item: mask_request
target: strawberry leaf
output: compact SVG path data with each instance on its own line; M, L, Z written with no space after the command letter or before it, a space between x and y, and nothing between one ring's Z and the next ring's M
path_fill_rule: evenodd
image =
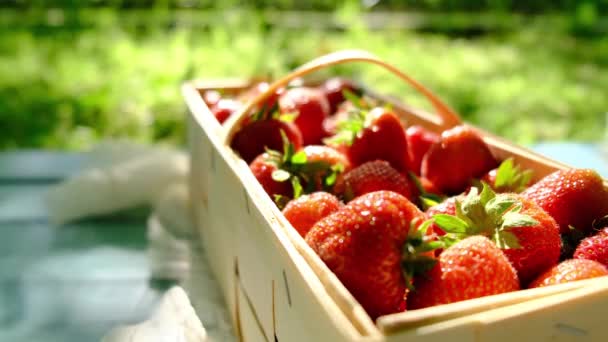
M593 229L598 230L600 230L605 227L608 227L608 216L604 216L593 221L592 224ZM575 226L570 228L576 230Z
M344 99L350 102L357 108L363 110L368 109L363 106L363 103L362 98L348 89L343 89L342 92Z
M332 171L324 180L324 186L327 188L331 188L336 182L338 174L339 173L333 170Z
M464 214L461 201L457 199L456 201L455 199L455 209L456 217L457 217L465 222L466 222L467 226L471 227L475 226L473 222L468 216Z
M291 176L292 175L288 172L282 169L276 169L278 170L274 170L271 175L272 179L278 182L284 182L288 180Z
M416 229L417 231L415 232L420 234L420 236L425 236L427 232L429 227L433 224L433 220L431 219L427 219L429 220L425 220L418 228L412 227L410 227L410 231L411 233L412 229ZM412 226L416 226L414 225L418 222L412 222Z
M290 198L289 197L278 194L275 194L274 197L274 201L278 208L282 210L287 204L290 200Z
M407 238L403 247L402 254L402 271L406 281L406 284L410 290L414 290L413 283L414 276L424 276L428 271L434 267L437 261L429 252L445 246L441 241L434 240L436 236L426 234L434 220L430 219L424 222L417 227L416 226L419 221L415 220L410 223L410 227Z
M281 113L278 117L279 120L283 122L289 123L293 123L295 121L299 114L298 112L293 112L295 113Z
M535 226L539 224L539 222L527 215L522 214L514 212L507 212L503 217L503 222L501 226L502 229L516 228L523 227L530 227Z
M290 160L290 161L292 164L301 165L306 164L307 160L307 158L306 154L303 150L293 154L293 155Z
M412 171L408 171L408 176L415 186L419 194L419 197L421 208L425 211L434 206L442 202L446 198L437 194L426 192L419 178Z
M331 190L331 189L335 184L337 180L339 174L341 174L344 170L344 165L340 163L336 163L338 164L331 165L329 174L324 178L323 182L326 189L327 190Z
M508 158L502 162L497 170L496 174L495 185L496 188L501 188L509 185L511 180L515 175L515 171L514 165L513 158Z
M461 237L456 235L451 234L447 234L439 237L438 238L444 249L449 247L458 242L461 240Z
M465 234L469 228L469 225L463 220L458 217L450 215L444 214L437 214L433 216L434 223L447 233Z
M509 196L497 196L488 202L485 207L486 212L491 216L495 217L499 217L506 213L508 210L513 208L515 204L519 202L515 197Z
M302 194L303 192L303 188L298 177L291 177L291 182L293 189L294 199L295 199L299 198Z
M333 136L324 140L324 143L331 145L344 145L351 146L356 136L365 126L365 119L367 115L367 112L362 110L354 110L349 112L348 118L338 123L337 128L337 133Z
M532 179L533 174L533 170L526 170L522 171L519 166L515 165L513 158L508 158L501 163L496 172L494 187L498 192L520 192L524 190Z
M429 195L421 195L419 197L421 204L423 210L425 211L434 206L439 204L440 202L435 199L436 198L426 197Z
M521 248L517 238L513 233L505 231L495 231L492 237L492 239L498 248L502 249L516 249Z
M481 182L482 186L482 190L480 194L480 201L484 206L491 200L496 197L496 195L488 184L484 182Z

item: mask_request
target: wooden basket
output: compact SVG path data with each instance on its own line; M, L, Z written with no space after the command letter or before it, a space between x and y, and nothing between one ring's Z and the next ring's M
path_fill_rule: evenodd
M429 99L437 113L433 114L411 108L393 99L378 96L382 101L391 103L396 113L409 124L419 124L437 133L461 123L459 116L427 89L412 78L367 52L350 50L330 54L311 61L271 85L268 90L249 102L238 114L234 115L221 127L200 96L204 90L215 89L237 93L251 84L240 81L187 83L181 88L191 112L189 119L189 143L192 160L191 180L192 212L210 263L224 295L239 338L245 341L411 341L422 338L426 341L443 341L447 338L455 338L460 341L506 341L518 337L527 339L566 341L574 338L591 341L608 340L608 334L601 329L604 308L608 303L608 278L604 277L543 288L525 290L384 316L374 323L359 304L287 221L251 173L247 164L229 148L229 142L247 113L278 89L293 80L325 67L343 63L364 62L381 66L412 86ZM511 156L523 167L533 169L537 179L566 166L476 128L498 160Z

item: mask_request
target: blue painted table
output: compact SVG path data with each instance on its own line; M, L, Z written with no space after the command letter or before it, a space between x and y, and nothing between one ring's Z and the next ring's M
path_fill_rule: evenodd
M150 281L145 249L145 213L79 222L55 228L48 223L43 198L49 186L77 171L83 160L82 155L34 151L0 154L0 271L0 341L97 341L110 329L118 324L139 322L148 316L169 284Z
M145 253L145 214L116 216L110 218L84 221L60 227L49 226L43 200L44 194L52 184L79 170L84 158L78 154L33 151L0 154L0 285L0 341L93 341L118 324L139 322L148 316L162 294L170 284L149 281L148 263ZM595 146L575 144L545 144L535 146L536 151L578 167L593 167L608 178L608 165L603 158L601 149Z

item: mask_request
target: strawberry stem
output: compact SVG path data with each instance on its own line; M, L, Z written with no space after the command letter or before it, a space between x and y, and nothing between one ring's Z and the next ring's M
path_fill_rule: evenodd
M477 188L472 188L468 195L461 201L456 199L456 215L439 214L434 215L432 219L439 228L446 232L446 237L455 241L474 235L483 235L491 239L500 249L521 248L515 235L510 230L539 225L538 221L527 215L521 214L522 202L513 194L495 194L487 183L482 182L483 189L479 195Z

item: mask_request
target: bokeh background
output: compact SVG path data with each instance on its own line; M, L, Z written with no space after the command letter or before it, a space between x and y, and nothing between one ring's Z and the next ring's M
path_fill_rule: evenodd
M178 89L182 82L192 78L247 77L259 75L280 75L318 55L342 48L365 48L400 67L433 89L468 121L519 143L528 144L544 141L571 140L591 142L604 139L606 115L608 111L608 0L354 0L350 1L296 0L213 1L203 0L0 0L0 150L24 148L85 149L105 138L127 137L137 141L183 144L186 107ZM381 69L357 65L337 68L335 72L360 79L369 86L401 97L410 104L426 108L426 103Z

